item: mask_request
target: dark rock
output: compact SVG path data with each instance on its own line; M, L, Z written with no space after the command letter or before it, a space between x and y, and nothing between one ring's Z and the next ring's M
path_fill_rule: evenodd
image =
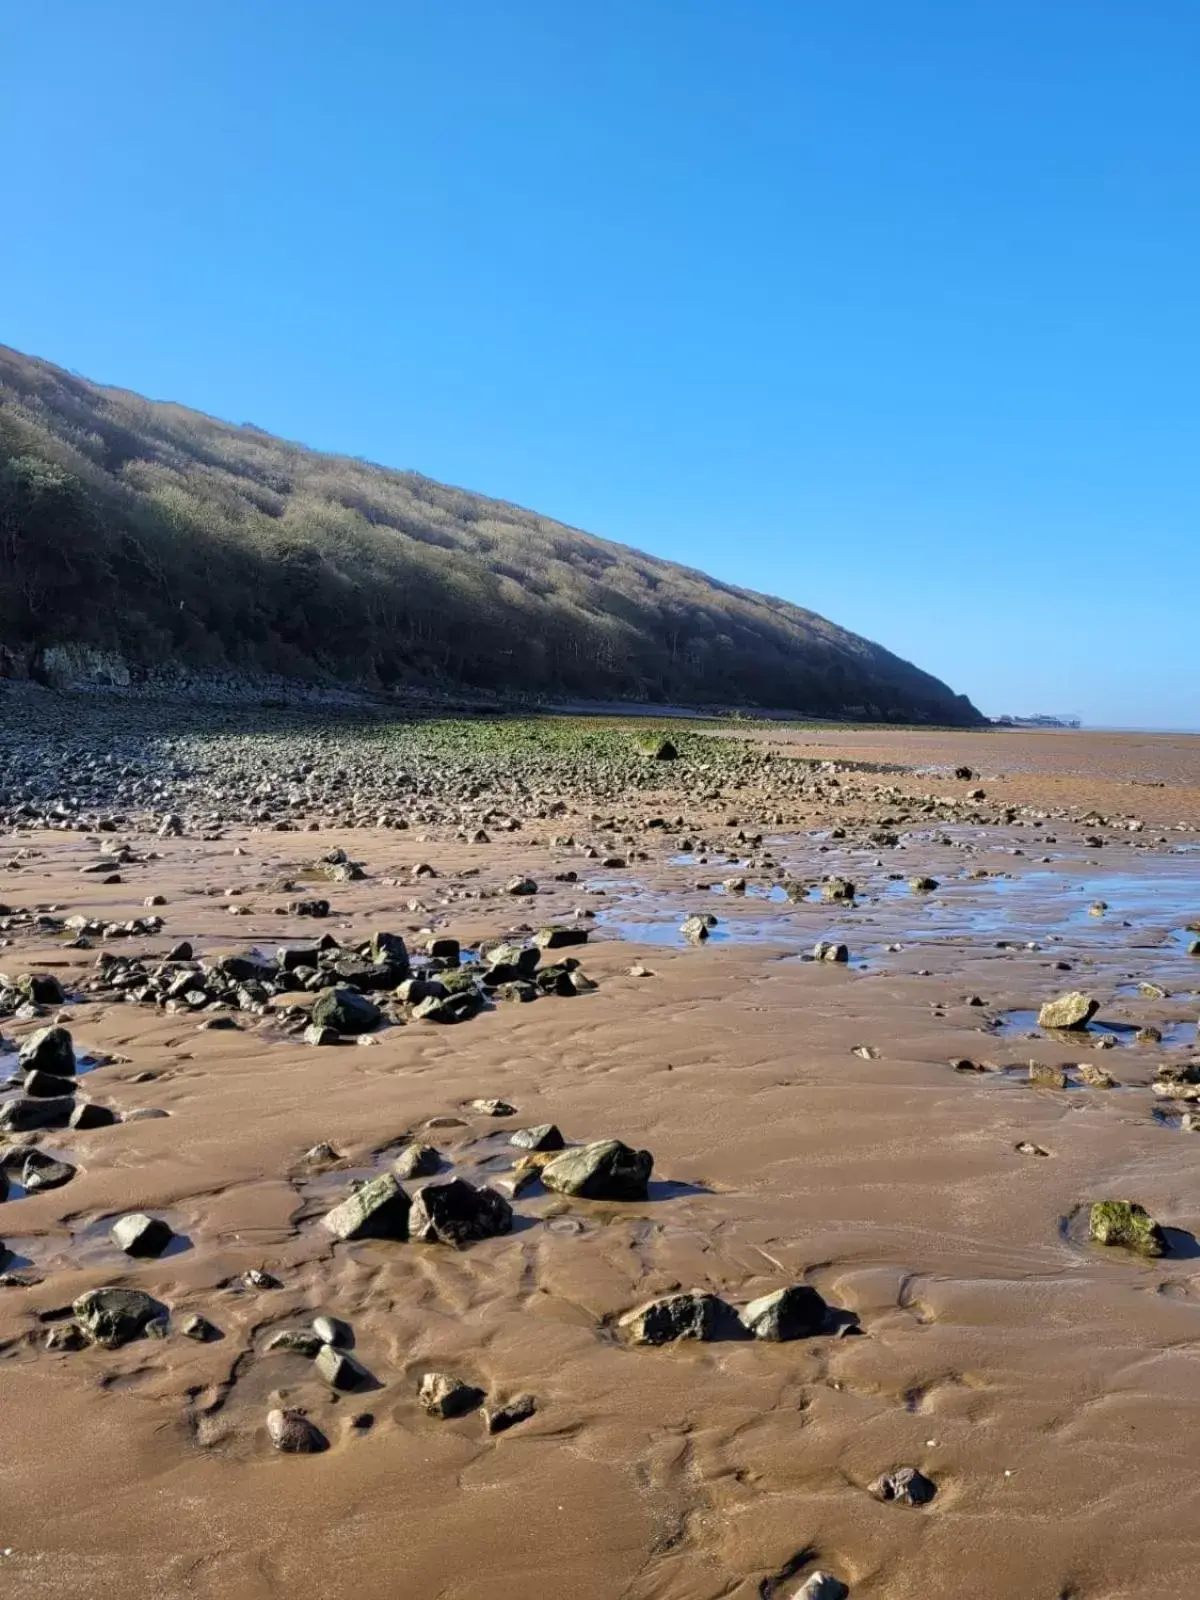
M421 1379L418 1390L418 1402L428 1414L445 1420L465 1415L479 1406L484 1398L484 1391L448 1374L436 1372L426 1372Z
M618 1140L603 1140L563 1152L542 1169L542 1180L545 1187L558 1193L594 1200L645 1200L648 1194L648 1184L653 1165L653 1157L649 1151L635 1151Z
M680 1339L713 1340L729 1333L737 1324L736 1312L713 1293L698 1290L668 1295L651 1301L622 1316L617 1324L634 1344L660 1345Z
M73 1076L76 1071L76 1060L71 1033L65 1028L58 1025L37 1030L22 1043L18 1059L20 1068L26 1071L36 1070L60 1076Z
M120 1249L130 1256L158 1256L165 1250L175 1236L169 1225L161 1219L152 1217L144 1213L131 1213L120 1218L110 1229L110 1236Z
M0 1132L20 1132L66 1125L75 1108L75 1099L68 1097L40 1098L25 1096L17 1096L0 1106Z
M26 1000L37 1006L61 1005L66 998L59 979L49 974L23 974L17 978L16 988Z
M381 1013L375 1004L358 991L342 986L323 989L313 1004L311 1011L312 1024L320 1026L331 1027L341 1034L356 1035L374 1030L381 1022Z
M142 1291L113 1287L104 1287L87 1291L75 1300L72 1307L74 1317L93 1342L105 1348L115 1349L134 1340L147 1331L151 1324L165 1324L168 1316L167 1308Z
M393 1173L383 1173L378 1177L362 1184L322 1219L324 1225L336 1238L344 1240L371 1238L402 1240L408 1238L411 1200Z
M70 1163L55 1159L41 1151L33 1150L27 1156L22 1175L22 1183L27 1192L31 1194L64 1186L76 1175L77 1168Z
M561 1132L555 1124L551 1123L518 1130L511 1135L510 1144L520 1149L532 1151L561 1151L566 1144Z
M319 1315L313 1319L313 1332L324 1343L340 1349L352 1347L354 1341L353 1331L348 1323L341 1319L325 1315Z
M534 944L538 949L549 950L586 944L589 936L589 929L582 927L567 927L559 926L544 928L534 935Z
M309 1359L315 1358L325 1342L311 1329L282 1329L271 1335L266 1342L264 1349L267 1354L280 1350L298 1354Z
M411 1179L431 1176L437 1173L441 1164L441 1157L437 1150L427 1145L413 1144L405 1148L398 1156L393 1164L393 1170L398 1177L404 1179Z
M898 1468L880 1477L871 1487L870 1491L876 1499L887 1502L893 1501L912 1506L922 1506L932 1501L937 1492L936 1485L916 1468L906 1466Z
M758 1339L777 1342L809 1337L820 1333L826 1328L829 1311L827 1304L816 1290L806 1285L792 1285L754 1300L741 1309L740 1319L746 1330Z
M184 1336L198 1342L212 1342L221 1337L220 1330L205 1317L197 1313L189 1316L183 1324L181 1330Z
M269 1412L267 1418L267 1430L273 1447L279 1452L303 1454L321 1452L328 1448L328 1441L320 1429L299 1410L277 1408Z
M538 885L532 878L518 875L507 882L504 887L506 893L513 896L529 896L538 893Z
M73 1078L67 1078L53 1075L44 1071L34 1070L26 1073L23 1083L24 1093L29 1096L43 1099L72 1097L75 1092L75 1082Z
M483 1419L488 1433L494 1435L505 1431L532 1417L536 1413L537 1407L535 1396L528 1394L523 1394L500 1406L484 1408Z
M437 1242L460 1248L467 1243L510 1232L512 1224L513 1211L502 1195L487 1187L477 1187L461 1179L453 1179L446 1182L426 1184L414 1197L409 1218L410 1238L427 1243Z
M92 1102L80 1102L74 1104L74 1109L69 1116L68 1124L72 1129L84 1130L113 1125L117 1120L116 1113L108 1107Z
M453 1024L473 1018L482 1009L484 1002L480 995L472 989L448 994L443 998L431 996L419 1002L413 1009L413 1018L439 1024Z
M368 1381L368 1374L361 1364L344 1350L328 1343L323 1343L317 1353L314 1364L320 1376L334 1388L341 1390L354 1390Z

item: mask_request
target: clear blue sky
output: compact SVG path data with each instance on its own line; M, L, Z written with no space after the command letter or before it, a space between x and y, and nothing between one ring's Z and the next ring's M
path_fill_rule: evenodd
M37 0L0 7L0 146L5 154L0 339L96 378L496 495L820 611L934 670L989 711L1076 710L1092 722L1200 726L1200 2L1185 0L271 0Z

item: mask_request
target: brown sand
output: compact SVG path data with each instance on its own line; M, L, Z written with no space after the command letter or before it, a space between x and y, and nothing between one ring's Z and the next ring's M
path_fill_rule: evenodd
M597 937L581 954L598 993L501 1008L458 1028L394 1027L370 1045L315 1049L258 1031L197 1032L195 1019L126 1004L71 1007L76 1044L127 1057L88 1076L86 1089L122 1109L155 1105L169 1118L41 1138L83 1168L65 1189L0 1205L5 1240L45 1275L37 1288L0 1290L4 1434L0 1578L14 1596L515 1600L545 1593L588 1600L748 1600L798 1584L770 1581L807 1554L850 1584L853 1600L1186 1599L1200 1594L1200 1485L1190 1455L1200 1412L1199 1142L1154 1120L1149 1082L1163 1053L981 1035L980 1020L1084 982L1114 1009L1117 981L1151 970L1176 991L1170 1003L1124 1003L1131 1020L1196 1019L1191 969L1155 924L1087 948L1084 932L1038 951L996 950L993 935L909 948L850 971L793 960L796 939L674 950ZM605 1206L523 1195L516 1232L465 1251L381 1242L334 1246L314 1220L344 1191L344 1177L306 1182L302 1152L326 1139L357 1169L388 1143L448 1114L465 1120L428 1136L467 1169L504 1149L496 1131L553 1119L573 1139L614 1136L654 1151L657 1186L649 1203ZM549 877L579 855L526 839L481 848L366 832L318 836L366 863L368 880L331 890L338 937L431 926L469 939L562 918L585 897ZM1019 801L1095 805L1167 824L1200 816L1200 740L975 735L795 735L838 758L972 765ZM136 916L146 893L165 894L166 936L135 949L193 937L206 954L313 932L270 913L277 896L249 888L240 919L203 889L266 882L307 848L296 836L233 830L222 841L162 840L160 860L111 887L77 875L96 850L76 835L21 836L44 853L4 879L7 901ZM737 1301L801 1280L861 1317L861 1336L629 1349L613 1333L616 1315L659 1291L705 1286ZM179 1337L64 1355L45 1350L43 1314L112 1281L147 1288L182 1318L199 1310L225 1334L208 1346ZM261 1353L268 1334L326 1311L348 1320L377 1389L335 1400L301 1356ZM534 1392L538 1415L494 1439L476 1416L435 1423L416 1406L416 1380L429 1367L455 1372L501 1397ZM1106 1194L1138 1199L1177 1234L1167 1259L1147 1262L1085 1244L1073 1219L1079 1205ZM1105 1065L1127 1090L1036 1091L1000 1072L956 1073L952 1056L1017 1066L1031 1057ZM97 1220L136 1207L169 1216L192 1247L160 1261L129 1263L106 1244ZM272 1453L263 1420L281 1393L320 1422L333 1448L311 1459ZM866 1488L882 1471L915 1464L939 1485L927 1509L876 1503ZM537 904L436 902L453 884L496 885L517 868L543 880ZM86 971L87 954L27 941L4 954L6 970ZM627 874L660 891L722 873L668 867L664 852ZM884 867L907 872L974 866L931 845ZM519 1114L499 1123L461 1110L475 1096L504 1096ZM416 890L383 883L432 858L443 877ZM240 1293L221 1284L263 1266L284 1286ZM1117 843L1089 871L1150 869ZM821 934L836 914L780 911ZM989 853L986 864L1019 872L1033 862ZM877 935L846 918L852 943ZM997 830L998 848L1029 840ZM405 909L415 891L433 915Z

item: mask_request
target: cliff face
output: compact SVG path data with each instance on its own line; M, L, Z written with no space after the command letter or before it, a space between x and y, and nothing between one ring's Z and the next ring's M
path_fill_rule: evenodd
M127 687L168 674L279 678L373 689L471 690L516 695L787 708L803 714L966 724L983 721L969 701L918 668L807 610L717 581L514 507L405 473L304 449L249 426L235 427L181 407L94 384L0 346L0 675Z

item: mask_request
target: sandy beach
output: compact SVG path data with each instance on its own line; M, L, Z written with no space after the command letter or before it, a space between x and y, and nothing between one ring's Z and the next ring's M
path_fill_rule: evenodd
M1200 910L1200 737L849 729L738 731L749 764L699 771L694 747L734 741L701 733L622 798L537 781L447 801L400 791L385 825L347 826L329 807L230 799L215 823L179 788L194 753L145 738L162 785L106 823L4 793L2 973L57 977L65 996L0 1017L9 1098L21 1092L16 1050L43 1027L65 1025L79 1059L77 1098L116 1112L112 1125L7 1131L0 1344L5 1419L0 1578L14 1596L512 1600L546 1592L579 1600L785 1600L816 1570L835 1575L856 1600L1188 1600L1200 1591L1200 1496L1189 1444L1200 1417L1200 1215L1185 1068L1199 1058L1200 958L1187 953ZM494 940L524 945L544 927L586 929L586 942L542 951L541 966L571 958L597 987L490 1001L449 1027L380 992L381 1025L317 1048L301 1032L319 984L234 1009L112 988L106 957L153 967L184 940L195 964L248 953L263 968L327 935L349 953L386 930L416 958L433 937L459 941L465 970L484 970ZM512 1229L467 1245L334 1236L321 1219L415 1144L438 1151L439 1173L508 1195ZM783 1341L744 1336L636 1344L621 1317L654 1298L700 1289L737 1308L791 1285L810 1285L831 1310L827 1331ZM654 1156L645 1199L600 1201L512 1183L517 1130L554 1123L570 1146L611 1138ZM118 1349L63 1337L86 1290L142 1289L170 1315ZM1165 1253L1151 1258L1088 1239L1089 1206L1105 1198L1139 1202L1162 1227ZM266 1346L323 1315L343 1320L359 1379L333 1388L309 1352ZM446 1420L425 1412L417 1390L426 1372L448 1373L483 1392L483 1405ZM175 1237L159 1256L127 1256L109 1232L129 1212L164 1219ZM273 1449L265 1419L275 1409L304 1413L329 1446L311 1456ZM1070 990L1098 1003L1088 1026L1065 1034L1038 1027L1038 1008ZM880 1500L872 1486L899 1467L915 1467L937 1490L925 1505ZM29 1148L77 1168L62 1186L27 1194L19 1180ZM484 1415L523 1395L536 1409L496 1433ZM321 879L311 864L339 850L363 876ZM679 932L688 914L717 918L702 943ZM317 893L330 903L320 919L287 909ZM821 942L845 943L847 960L812 959ZM110 931L155 914L157 932ZM182 1332L196 1314L212 1325L207 1339ZM337 761L336 728L312 736Z

